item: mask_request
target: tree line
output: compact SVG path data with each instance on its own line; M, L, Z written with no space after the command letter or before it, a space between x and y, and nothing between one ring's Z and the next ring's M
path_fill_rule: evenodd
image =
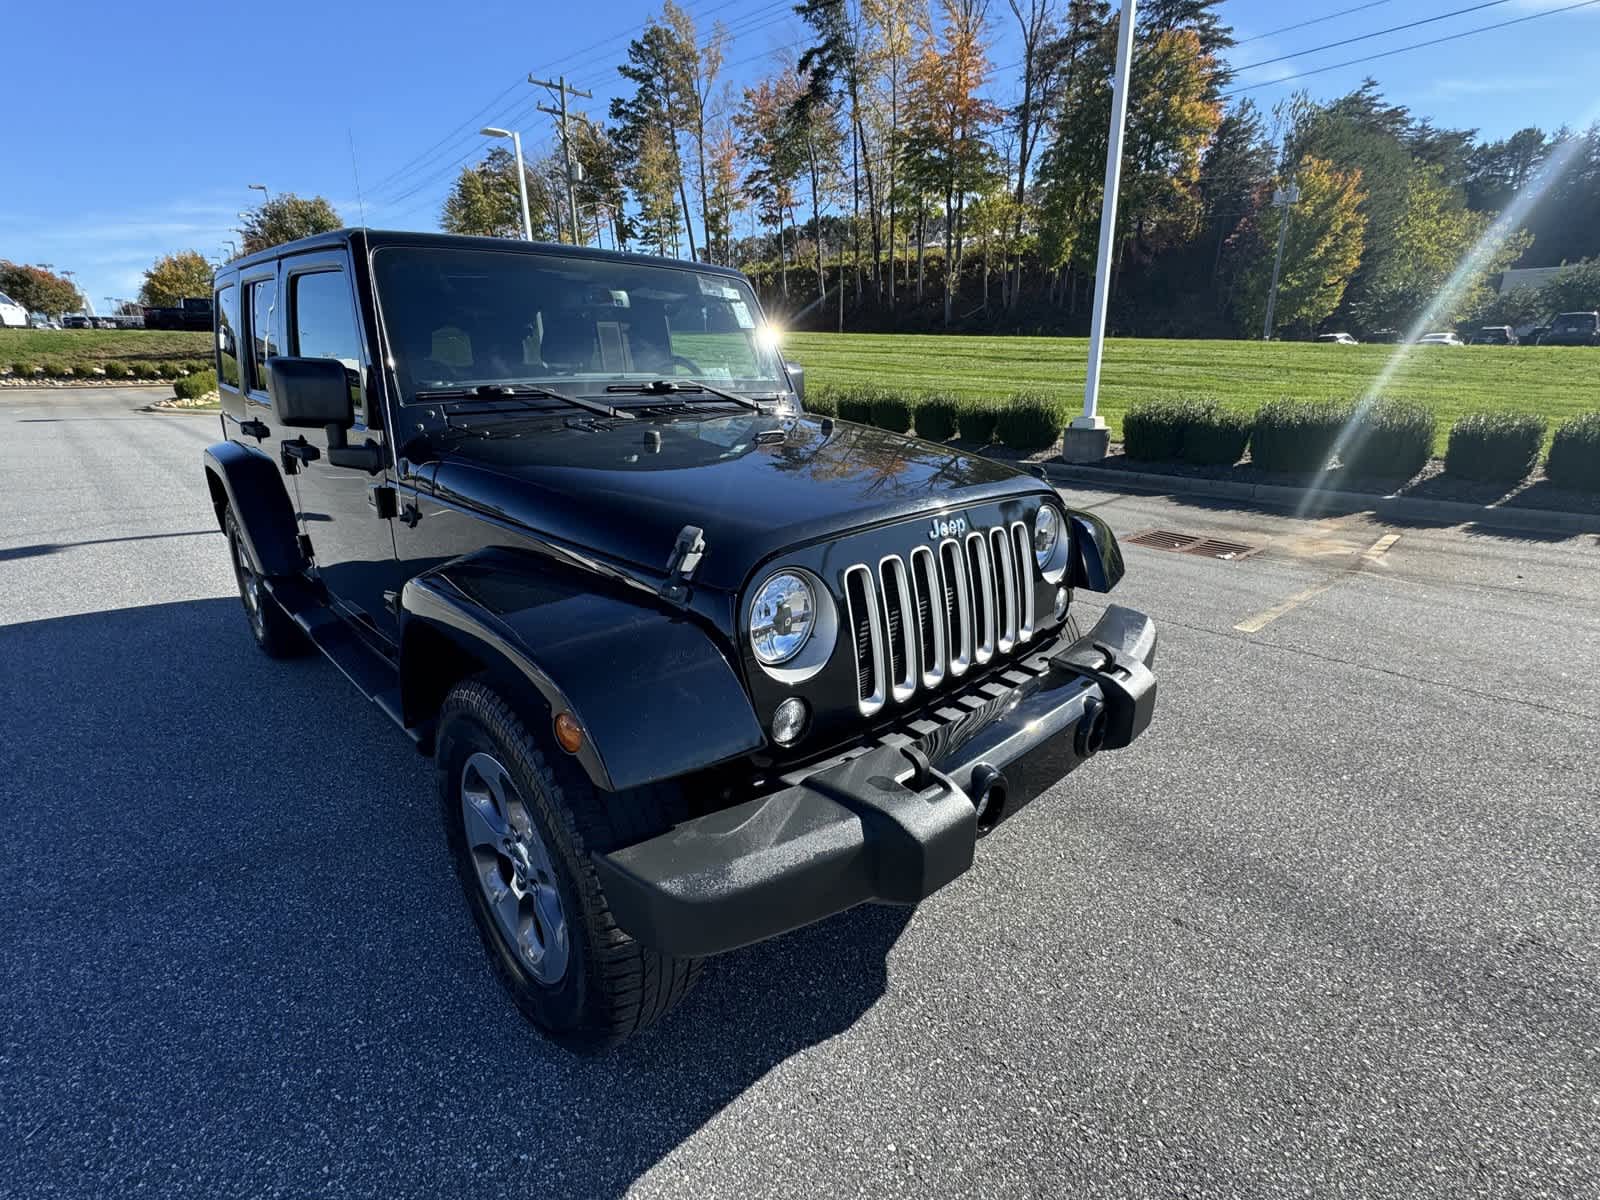
M584 242L741 267L758 282L765 301L797 323L858 328L1006 328L1071 331L1084 325L1095 271L1118 13L1102 0L801 0L807 43L743 87L727 80L734 39L719 22L704 31L674 0L666 0L616 67L627 87L603 117L580 117L571 124L578 229ZM1330 101L1301 93L1265 112L1238 91L1225 57L1235 41L1216 0L1145 0L1136 31L1121 195L1111 268L1113 329L1149 335L1258 335L1283 212L1272 196L1292 183L1301 198L1289 211L1274 333L1302 337L1330 324L1362 333L1405 328L1426 314L1440 325L1501 315L1489 278L1504 267L1553 265L1600 256L1600 125L1584 131L1525 129L1503 140L1445 127L1386 100L1375 80ZM520 221L513 157L498 147L459 173L440 218L450 232L518 237ZM565 168L558 152L525 165L535 238L570 240ZM1538 179L1545 188L1514 229L1491 231L1497 214ZM1435 297L1471 253L1471 270L1442 307ZM1013 49L998 63L1001 32Z

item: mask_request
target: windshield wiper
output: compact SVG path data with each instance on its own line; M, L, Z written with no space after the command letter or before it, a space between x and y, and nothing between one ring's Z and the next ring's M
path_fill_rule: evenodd
M412 395L417 400L486 399L516 399L549 398L600 415L622 419L635 419L634 414L604 403L566 394L540 385L521 383L507 384L481 384L419 390Z
M660 379L644 384L631 384L611 385L606 388L607 393L622 393L648 395L658 395L691 392L705 392L753 411L762 412L766 410L757 402L698 380L679 380Z

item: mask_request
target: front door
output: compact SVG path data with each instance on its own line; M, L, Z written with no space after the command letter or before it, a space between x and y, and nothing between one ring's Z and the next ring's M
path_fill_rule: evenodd
M300 459L294 485L301 530L310 540L315 572L346 614L391 638L396 621L385 605L384 592L395 587L396 566L391 521L380 518L373 502L373 487L388 481L388 469L374 475L361 468L334 466L329 460L327 432L320 429L293 429L274 423L275 445L301 437L318 453L308 461ZM346 366L356 419L346 438L352 446L369 440L384 444L383 421L371 409L382 402L365 391L371 357L361 333L346 253L342 249L288 257L281 261L276 279L261 282L272 287L280 353L289 356L338 359Z

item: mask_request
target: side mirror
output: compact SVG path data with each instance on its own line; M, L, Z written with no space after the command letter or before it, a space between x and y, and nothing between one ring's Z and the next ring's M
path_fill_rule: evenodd
M287 426L301 428L320 428L330 426L347 431L354 423L354 407L344 365L338 359L277 356L267 361L268 389L277 419Z
M785 367L792 387L803 409L805 398L805 375L803 366L797 362L791 361L785 361Z

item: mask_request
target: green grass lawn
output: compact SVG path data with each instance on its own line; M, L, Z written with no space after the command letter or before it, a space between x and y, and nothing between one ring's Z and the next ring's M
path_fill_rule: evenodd
M1600 350L1585 348L1335 346L1312 344L1115 338L1105 343L1100 408L1118 438L1123 414L1136 400L1182 395L1211 397L1229 406L1250 409L1274 398L1356 398L1374 385L1392 360L1397 367L1381 389L1381 395L1427 403L1440 418L1436 452L1442 454L1449 428L1457 417L1478 409L1544 413L1553 424L1581 412L1600 410ZM869 384L958 397L1004 397L1024 390L1056 397L1067 417L1081 410L1088 340L1079 338L790 333L784 339L785 354L805 365L808 388Z
M32 330L0 329L0 366L21 361L41 365L48 361L60 362L78 369L117 363L130 365L148 362L209 359L211 355L211 333L205 332L143 330Z

